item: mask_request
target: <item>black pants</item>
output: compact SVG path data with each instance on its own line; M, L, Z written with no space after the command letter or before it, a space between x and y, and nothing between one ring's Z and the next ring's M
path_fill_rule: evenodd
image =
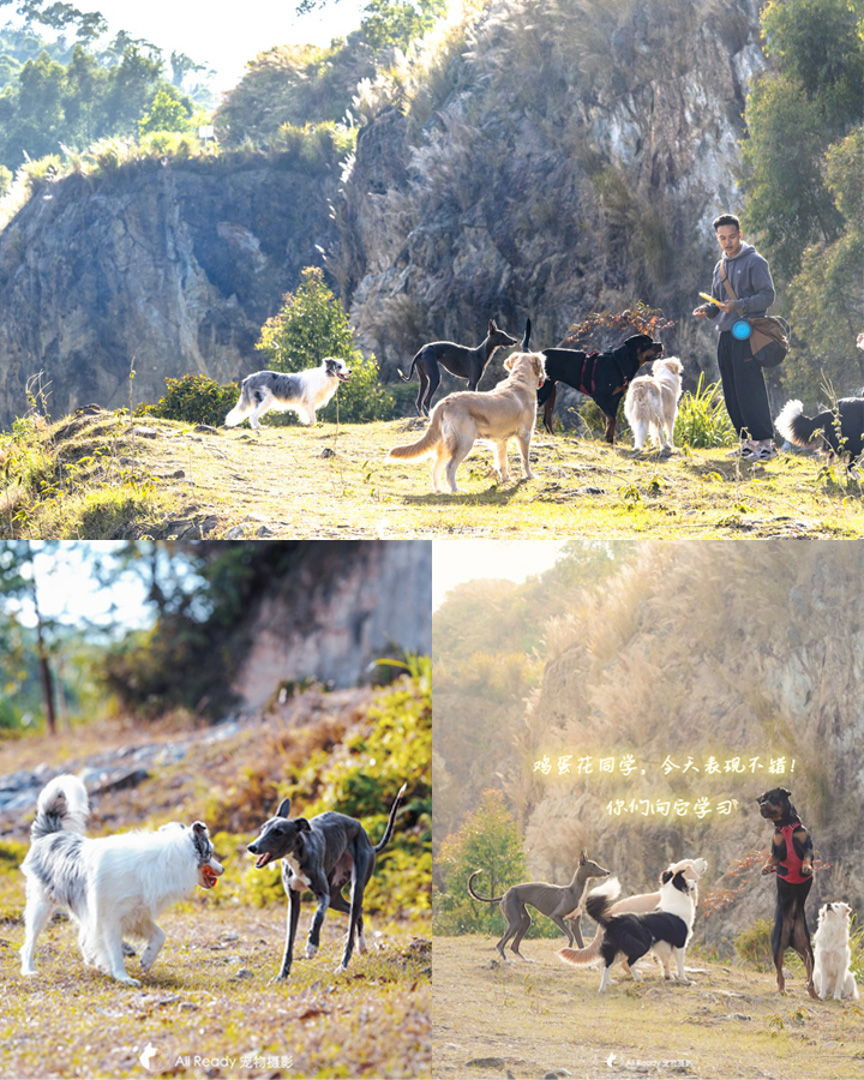
M751 358L749 341L737 341L729 331L720 332L718 347L718 362L726 408L735 431L739 436L757 441L769 439L773 437L773 424L761 366Z

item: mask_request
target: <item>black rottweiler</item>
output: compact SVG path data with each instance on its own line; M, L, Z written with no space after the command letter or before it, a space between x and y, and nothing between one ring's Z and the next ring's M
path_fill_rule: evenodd
M813 876L813 847L811 838L790 801L790 791L775 787L757 798L761 815L775 824L770 856L762 868L764 876L775 871L777 876L777 899L772 937L772 952L777 973L778 990L785 994L785 980L783 974L783 959L787 948L793 948L805 964L808 994L814 998L819 998L813 980L814 958L805 913L805 902L812 885Z
M605 439L611 445L614 441L618 408L630 382L636 375L642 365L661 357L663 345L642 333L627 339L620 347L608 352L584 352L567 348L552 348L543 350L547 378L538 392L538 405L543 407L543 421L547 431L553 433L551 421L555 403L557 382L563 382L593 399L606 416ZM530 330L530 322L526 334L526 340Z

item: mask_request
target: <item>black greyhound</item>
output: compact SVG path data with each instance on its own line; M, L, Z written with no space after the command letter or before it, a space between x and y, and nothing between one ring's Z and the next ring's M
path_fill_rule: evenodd
M763 876L775 872L777 876L777 898L772 936L772 952L777 974L778 991L785 994L785 981L783 973L783 959L787 948L793 948L804 962L806 974L806 987L811 997L818 998L813 979L814 959L805 913L805 902L812 885L813 876L813 847L811 838L790 801L790 791L775 787L757 798L761 815L775 824L770 856L762 868Z
M439 341L426 344L415 354L407 377L399 369L399 374L404 381L410 381L415 367L420 381L420 387L415 404L419 415L429 415L431 399L440 384L439 364L455 376L468 379L468 390L475 390L490 359L498 348L516 345L516 340L497 327L494 320L489 320L487 337L477 347L472 348L447 341Z
M308 888L314 894L317 904L305 951L306 958L312 958L318 950L321 925L328 907L350 915L349 928L342 959L337 971L345 970L352 955L355 931L360 953L366 952L362 914L363 894L374 869L377 854L385 848L392 836L395 816L406 785L403 784L392 805L384 835L375 847L360 822L346 815L329 810L308 820L302 817L289 820L290 800L286 798L280 803L275 816L262 825L259 836L248 847L249 852L257 856L256 867L261 868L276 858L282 860L282 882L288 897L288 925L284 955L278 978L283 979L288 976L291 966L302 892ZM340 891L350 879L352 887L350 905Z

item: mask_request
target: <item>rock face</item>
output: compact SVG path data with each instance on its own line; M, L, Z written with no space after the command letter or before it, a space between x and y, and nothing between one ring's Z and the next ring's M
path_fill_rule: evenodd
M234 687L246 708L260 708L277 694L280 684L310 678L345 688L369 677L369 667L378 659L401 651L427 653L431 650L431 544L427 542L392 541L334 542L324 544L311 542L300 545L297 574L280 580L272 594L261 598L252 626L244 634L250 644Z
M710 222L719 211L740 209L736 178L748 77L765 66L758 40L758 1L745 0L723 7L679 1L659 4L636 0L618 4L497 0L428 76L431 85L448 88L438 97L426 86L399 109L385 108L361 130L353 172L345 188L342 211L352 242L334 259L353 296L352 316L365 344L390 373L406 363L422 341L449 338L476 345L490 316L518 336L528 315L533 319L535 348L559 343L572 322L593 310L621 310L639 298L677 318L687 315L670 345L707 361L715 350L710 332L689 318L717 255ZM500 360L485 377L490 386L501 377Z
M703 892L715 911L697 924L702 940L730 942L758 918L773 918L775 878L760 876L761 858L748 868L738 865L752 853L767 853L773 829L759 816L755 797L772 787L785 786L814 839L818 860L808 913L826 901L841 898L858 907L864 898L864 853L854 839L860 830L864 800L864 651L857 597L862 555L842 542L814 541L804 545L767 541L761 545L718 542L648 544L611 586L553 632L542 687L530 706L527 720L539 758L548 753L552 767L537 804L527 812L526 850L542 849L550 833L568 837L628 880L628 884L647 885L669 861L700 856L710 861ZM570 776L554 779L559 754L572 754ZM601 774L600 757L615 758L615 772ZM625 776L621 762L631 753L638 766ZM728 814L719 812L720 799L732 801ZM708 809L700 816L696 801L704 796Z
M151 161L123 166L115 174L90 177L75 175L42 186L0 235L0 303L5 314L0 329L0 421L4 426L26 411L25 384L39 370L50 385L49 412L56 417L91 401L111 409L130 404L130 367L134 365L133 402L156 401L165 393L164 378L199 372L225 383L264 366L253 350L263 322L278 310L283 294L296 286L301 268L321 259L318 249L335 241L327 200L334 190L326 168L312 176L287 155L269 158L262 155L249 160L179 165Z

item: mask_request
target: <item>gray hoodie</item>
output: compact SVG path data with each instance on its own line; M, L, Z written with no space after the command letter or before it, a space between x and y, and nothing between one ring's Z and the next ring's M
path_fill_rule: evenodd
M750 244L742 243L740 253L733 259L722 258L714 267L711 295L716 299L727 302L730 298L721 280L721 267L725 267L727 277L737 298L736 313L721 312L714 304L706 304L705 308L709 318L716 320L715 325L718 331L730 331L735 321L742 317L763 317L776 298L768 263Z

